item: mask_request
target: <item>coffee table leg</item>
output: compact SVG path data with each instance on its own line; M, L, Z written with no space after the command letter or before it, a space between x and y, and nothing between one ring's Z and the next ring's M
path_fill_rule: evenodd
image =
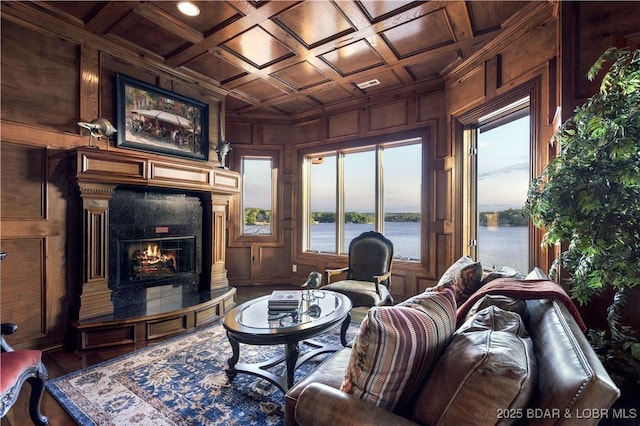
M299 342L286 343L286 365L287 383L287 387L290 388L294 385L294 377L295 369L297 361L299 354Z
M232 380L233 380L237 374L237 372L234 367L237 363L239 359L239 343L236 341L227 333L228 339L232 348L232 356L228 360L229 368L225 370L230 382Z
M341 329L340 337L341 341L341 343L345 348L347 345L346 336L346 332L350 324L351 320L351 315L349 312L342 324Z

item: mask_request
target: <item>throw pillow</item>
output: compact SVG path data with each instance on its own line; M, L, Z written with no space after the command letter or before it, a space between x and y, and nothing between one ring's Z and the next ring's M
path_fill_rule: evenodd
M526 407L534 392L537 373L535 356L532 342L519 315L512 312L505 311L495 306L489 306L478 313L456 331L449 346L436 365L422 388L419 398L419 403L415 405L412 415L413 420L423 424L454 425L468 424L471 415L474 424L497 424L513 422L513 419L500 419L500 413L508 413L515 412Z
M480 262L475 262L468 256L463 256L448 268L439 280L438 285L446 283L450 283L455 287L456 293L456 301L457 307L461 305L476 291L481 287L483 270Z
M522 279L525 277L519 271L511 267L507 266L501 266L500 268L491 270L483 276L481 285L485 285L485 284L494 280L498 278L511 278Z
M398 305L387 307L374 307L369 310L361 325L359 333L354 341L350 358L341 387L341 390L391 411L401 412L406 409L407 401L415 396L424 379L446 347L455 328L455 299L453 290L449 287L444 286L437 291L429 290Z
M478 312L489 306L496 306L506 311L514 312L520 315L525 322L528 320L528 312L526 308L526 304L524 300L500 295L487 294L475 303L469 310L466 316L465 321L474 316Z

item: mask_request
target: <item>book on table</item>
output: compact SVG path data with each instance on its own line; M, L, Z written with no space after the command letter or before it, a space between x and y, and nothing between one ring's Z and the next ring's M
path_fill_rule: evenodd
M302 300L302 292L293 290L274 290L269 298L268 303L268 307L269 311L293 311L298 309Z

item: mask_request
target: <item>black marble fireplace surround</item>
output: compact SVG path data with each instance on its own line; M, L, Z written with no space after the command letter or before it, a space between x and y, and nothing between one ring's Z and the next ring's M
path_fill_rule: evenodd
M203 272L203 248L210 245L210 232L203 232L204 209L200 195L166 190L130 187L117 187L109 204L109 231L108 258L110 274L109 281L114 307L114 319L153 314L154 309L163 312L173 308L169 304L177 309L200 302L201 293L208 294L208 290L200 292Z

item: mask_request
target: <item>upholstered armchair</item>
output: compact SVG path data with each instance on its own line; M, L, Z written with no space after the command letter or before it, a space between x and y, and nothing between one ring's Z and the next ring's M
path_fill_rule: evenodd
M13 334L17 329L17 325L10 323L1 323L2 336L1 340L0 367L0 417L4 417L19 397L21 388L25 381L29 382L31 386L31 393L29 405L29 412L34 425L48 425L48 419L40 411L40 405L44 390L47 377L47 371L41 360L41 351L35 350L13 350L4 339L4 335Z
M392 305L393 301L390 290L391 278L391 271L394 251L392 242L380 233L373 231L367 231L354 238L349 244L349 260L348 267L336 269L325 269L325 284L321 289L334 291L344 294L349 297L354 307L364 306L369 307L385 305ZM339 274L346 275L345 279L333 282L332 278Z
M0 418L4 417L19 397L21 388L25 381L29 382L31 386L31 393L29 405L29 412L34 425L48 425L48 419L40 413L40 405L45 387L47 376L47 371L41 360L41 351L35 350L14 350L6 341L3 336L13 334L18 329L17 325L12 323L1 323L0 328L1 333L0 340L1 351L0 356ZM0 251L0 260L4 260L6 253Z

